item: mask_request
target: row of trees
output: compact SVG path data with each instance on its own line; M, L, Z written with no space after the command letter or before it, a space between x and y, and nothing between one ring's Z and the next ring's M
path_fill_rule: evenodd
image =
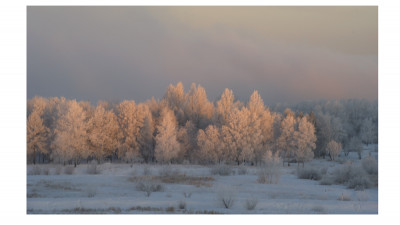
M323 101L325 100L303 102L293 105L278 104L273 107L275 111L282 112L288 107L289 107L298 114L307 113L312 114L317 136L316 148L315 153L317 157L323 157L327 154L330 156L326 150L329 142L332 140L342 145L346 154L351 151L358 152L361 156L362 144L370 145L378 143L378 101L368 101L364 99L347 99L345 100L333 100Z
M346 134L337 122L337 117L333 117L325 111L318 111L316 115L311 109L308 114L296 113L287 108L283 113L272 112L264 104L258 92L254 91L247 103L235 100L232 90L226 89L215 104L209 101L203 87L194 83L186 94L182 83L169 86L162 100L158 101L153 99L137 105L134 101L125 101L113 104L100 101L96 106L84 101L68 100L64 98L48 98L36 97L28 100L27 111L27 154L28 162L36 163L53 162L78 164L83 160L97 159L98 161L115 160L130 162L135 161L168 163L173 162L210 163L227 162L259 164L267 151L277 153L288 162L294 160L303 163L310 160L315 156L329 154L332 158L336 156L330 143L344 144ZM374 125L371 119L372 126L360 128L360 133L374 133ZM369 143L375 141L367 138Z

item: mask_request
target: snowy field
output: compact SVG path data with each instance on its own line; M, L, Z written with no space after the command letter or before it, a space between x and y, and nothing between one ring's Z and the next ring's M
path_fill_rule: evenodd
M231 174L226 176L214 174L212 166L187 165L177 165L113 164L106 163L97 166L82 164L75 168L68 166L52 165L28 166L27 185L27 214L34 214L169 214L308 214L378 214L378 190L376 186L363 190L350 189L343 185L320 185L320 181L297 178L297 164L293 164L289 167L280 165L280 176L278 184L263 184L258 182L259 168L252 166L241 167L231 166ZM337 168L351 161L353 165L361 164L356 154L351 154L347 157L342 157L336 162L320 159L305 164L305 168L316 168L329 174ZM377 158L377 152L371 151L371 156ZM364 150L363 158L369 154Z

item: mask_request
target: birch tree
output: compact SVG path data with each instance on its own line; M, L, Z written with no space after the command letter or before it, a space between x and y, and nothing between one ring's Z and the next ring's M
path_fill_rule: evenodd
M75 167L79 163L82 158L87 158L89 154L88 147L88 137L87 132L88 126L85 113L80 105L74 100L72 101L68 101L68 110L57 122L57 127L55 131L56 135L55 141L56 149L56 154L60 159L64 161L73 160Z
M48 128L44 126L43 121L39 114L41 112L35 111L33 111L28 118L27 123L27 148L28 160L31 161L32 159L33 164L36 164L36 159L37 153L44 153L44 154L48 153L47 146L47 142Z
M120 142L120 146L118 148L118 158L128 161L132 161L135 158L140 156L139 148L140 148L138 140L140 137L140 129L143 125L143 115L140 110L137 106L134 101L129 101L125 100L118 105L117 110L117 120L122 134L122 138Z
M287 164L290 165L289 162L294 156L294 155L296 148L296 144L294 135L295 133L295 128L296 122L294 117L292 113L287 113L285 118L281 121L280 126L280 135L277 141L277 143L280 153L281 154L283 159L283 164L285 160L289 163Z
M201 85L197 85L193 83L188 93L185 108L186 115L187 115L189 120L193 122L196 127L203 129L210 124L213 113L214 107L212 103L208 101L205 89Z
M295 130L294 136L296 148L295 152L295 156L298 163L302 163L304 168L304 163L313 159L314 155L313 151L316 147L315 141L316 143L315 129L313 125L308 121L306 117L303 117L298 123L298 128L296 132Z
M336 141L333 140L331 141L327 144L327 150L326 150L330 157L333 162L335 159L340 153L342 149L342 145L341 144L336 142Z
M117 147L118 147L120 136L121 138L120 131L115 114L111 111L105 109L103 105L98 105L95 110L93 115L89 121L89 142L93 145L94 149L93 153L99 161L103 161L103 159L108 158L112 158Z
M371 118L365 118L363 122L360 129L360 137L363 142L368 146L370 144L374 142L375 135L376 137L375 131Z
M172 111L165 107L161 114L161 119L160 123L157 128L157 135L155 138L156 142L155 151L155 157L158 162L168 163L172 162L172 160L176 159L180 150L180 145L177 139L177 124L176 119Z
M140 147L140 151L143 158L147 163L150 162L154 161L154 152L155 142L154 138L155 126L152 114L150 110L147 105L142 105L143 109L142 111L143 113L143 125L140 130L140 137L139 141Z
M176 86L170 85L169 86L164 96L164 100L165 100L169 108L174 111L174 113L178 121L179 125L184 126L185 122L186 122L185 109L185 104L187 100L187 96L184 91L184 87L182 83L178 82Z
M199 156L201 160L202 161L206 163L213 163L220 162L223 160L223 156L222 149L224 148L223 143L220 138L220 133L219 129L215 126L213 125L209 125L206 129L205 131L201 130L199 130L197 137L197 145L199 146L199 150L200 152Z
M222 126L224 124L228 121L229 116L235 107L234 102L234 98L233 91L229 89L225 89L222 95L221 96L220 100L217 101L217 103L215 115L215 122L218 126Z

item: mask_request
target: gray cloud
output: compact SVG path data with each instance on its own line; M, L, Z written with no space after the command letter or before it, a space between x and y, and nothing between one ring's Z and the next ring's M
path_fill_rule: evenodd
M133 99L137 101L143 101L152 97L161 98L168 85L182 80L187 90L193 81L205 87L210 100L216 100L225 88L231 88L239 99L246 100L254 89L258 89L266 103L289 102L325 98L361 98L376 99L378 95L377 34L377 7L196 7L28 7L28 98L38 95L47 97L54 96L62 96L95 102L99 100L114 100Z

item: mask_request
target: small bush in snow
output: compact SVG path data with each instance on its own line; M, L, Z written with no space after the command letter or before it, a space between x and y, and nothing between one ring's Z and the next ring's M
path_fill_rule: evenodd
M350 188L357 190L363 190L368 188L372 186L372 185L368 177L364 175L359 175L361 176L354 175L349 179L347 183L347 187Z
M333 172L333 176L332 178L334 183L337 184L343 184L347 186L348 188L352 188L358 190L362 190L371 186L371 182L370 182L367 174L361 167L357 167L350 165L346 165L337 169Z
M378 164L376 159L370 156L365 158L361 161L363 169L369 174L372 175L377 175L378 173Z
M224 190L219 193L219 198L222 204L225 208L229 209L233 206L235 199L233 192L229 190Z
M246 167L242 165L243 166L239 166L238 169L238 174L240 175L244 175L248 173L247 168Z
M150 196L152 192L159 192L164 191L164 189L163 185L155 183L147 182L141 182L137 184L136 188L138 191L142 191L146 193L144 194L148 197Z
M224 196L220 198L222 199L221 200L222 202L224 207L228 209L232 207L234 203L234 198L231 196Z
M261 167L258 172L258 177L257 181L260 183L267 184L276 184L279 182L280 174L281 174L280 169L280 158L276 155L272 154L272 152L268 151L265 156L263 165Z
M186 198L190 198L192 194L191 192L183 192L184 197Z
M258 203L258 199L253 197L252 198L246 199L245 206L246 209L249 210L254 210Z
M298 178L303 179L317 180L321 180L322 176L320 171L314 168L307 168L303 169L299 169L297 173Z
M347 193L340 193L342 194L338 196L337 200L342 201L351 201L351 198L349 194Z
M186 209L186 202L184 201L179 201L178 205L179 209L184 210L182 209Z
M216 175L224 176L228 176L234 174L234 171L231 166L223 164L224 165L220 165L214 166L211 170L211 174Z
M90 164L87 167L87 174L98 174L101 172L98 169L97 164L98 164L96 160L92 160Z
M71 175L74 173L75 168L72 166L66 166L64 169L64 174Z

